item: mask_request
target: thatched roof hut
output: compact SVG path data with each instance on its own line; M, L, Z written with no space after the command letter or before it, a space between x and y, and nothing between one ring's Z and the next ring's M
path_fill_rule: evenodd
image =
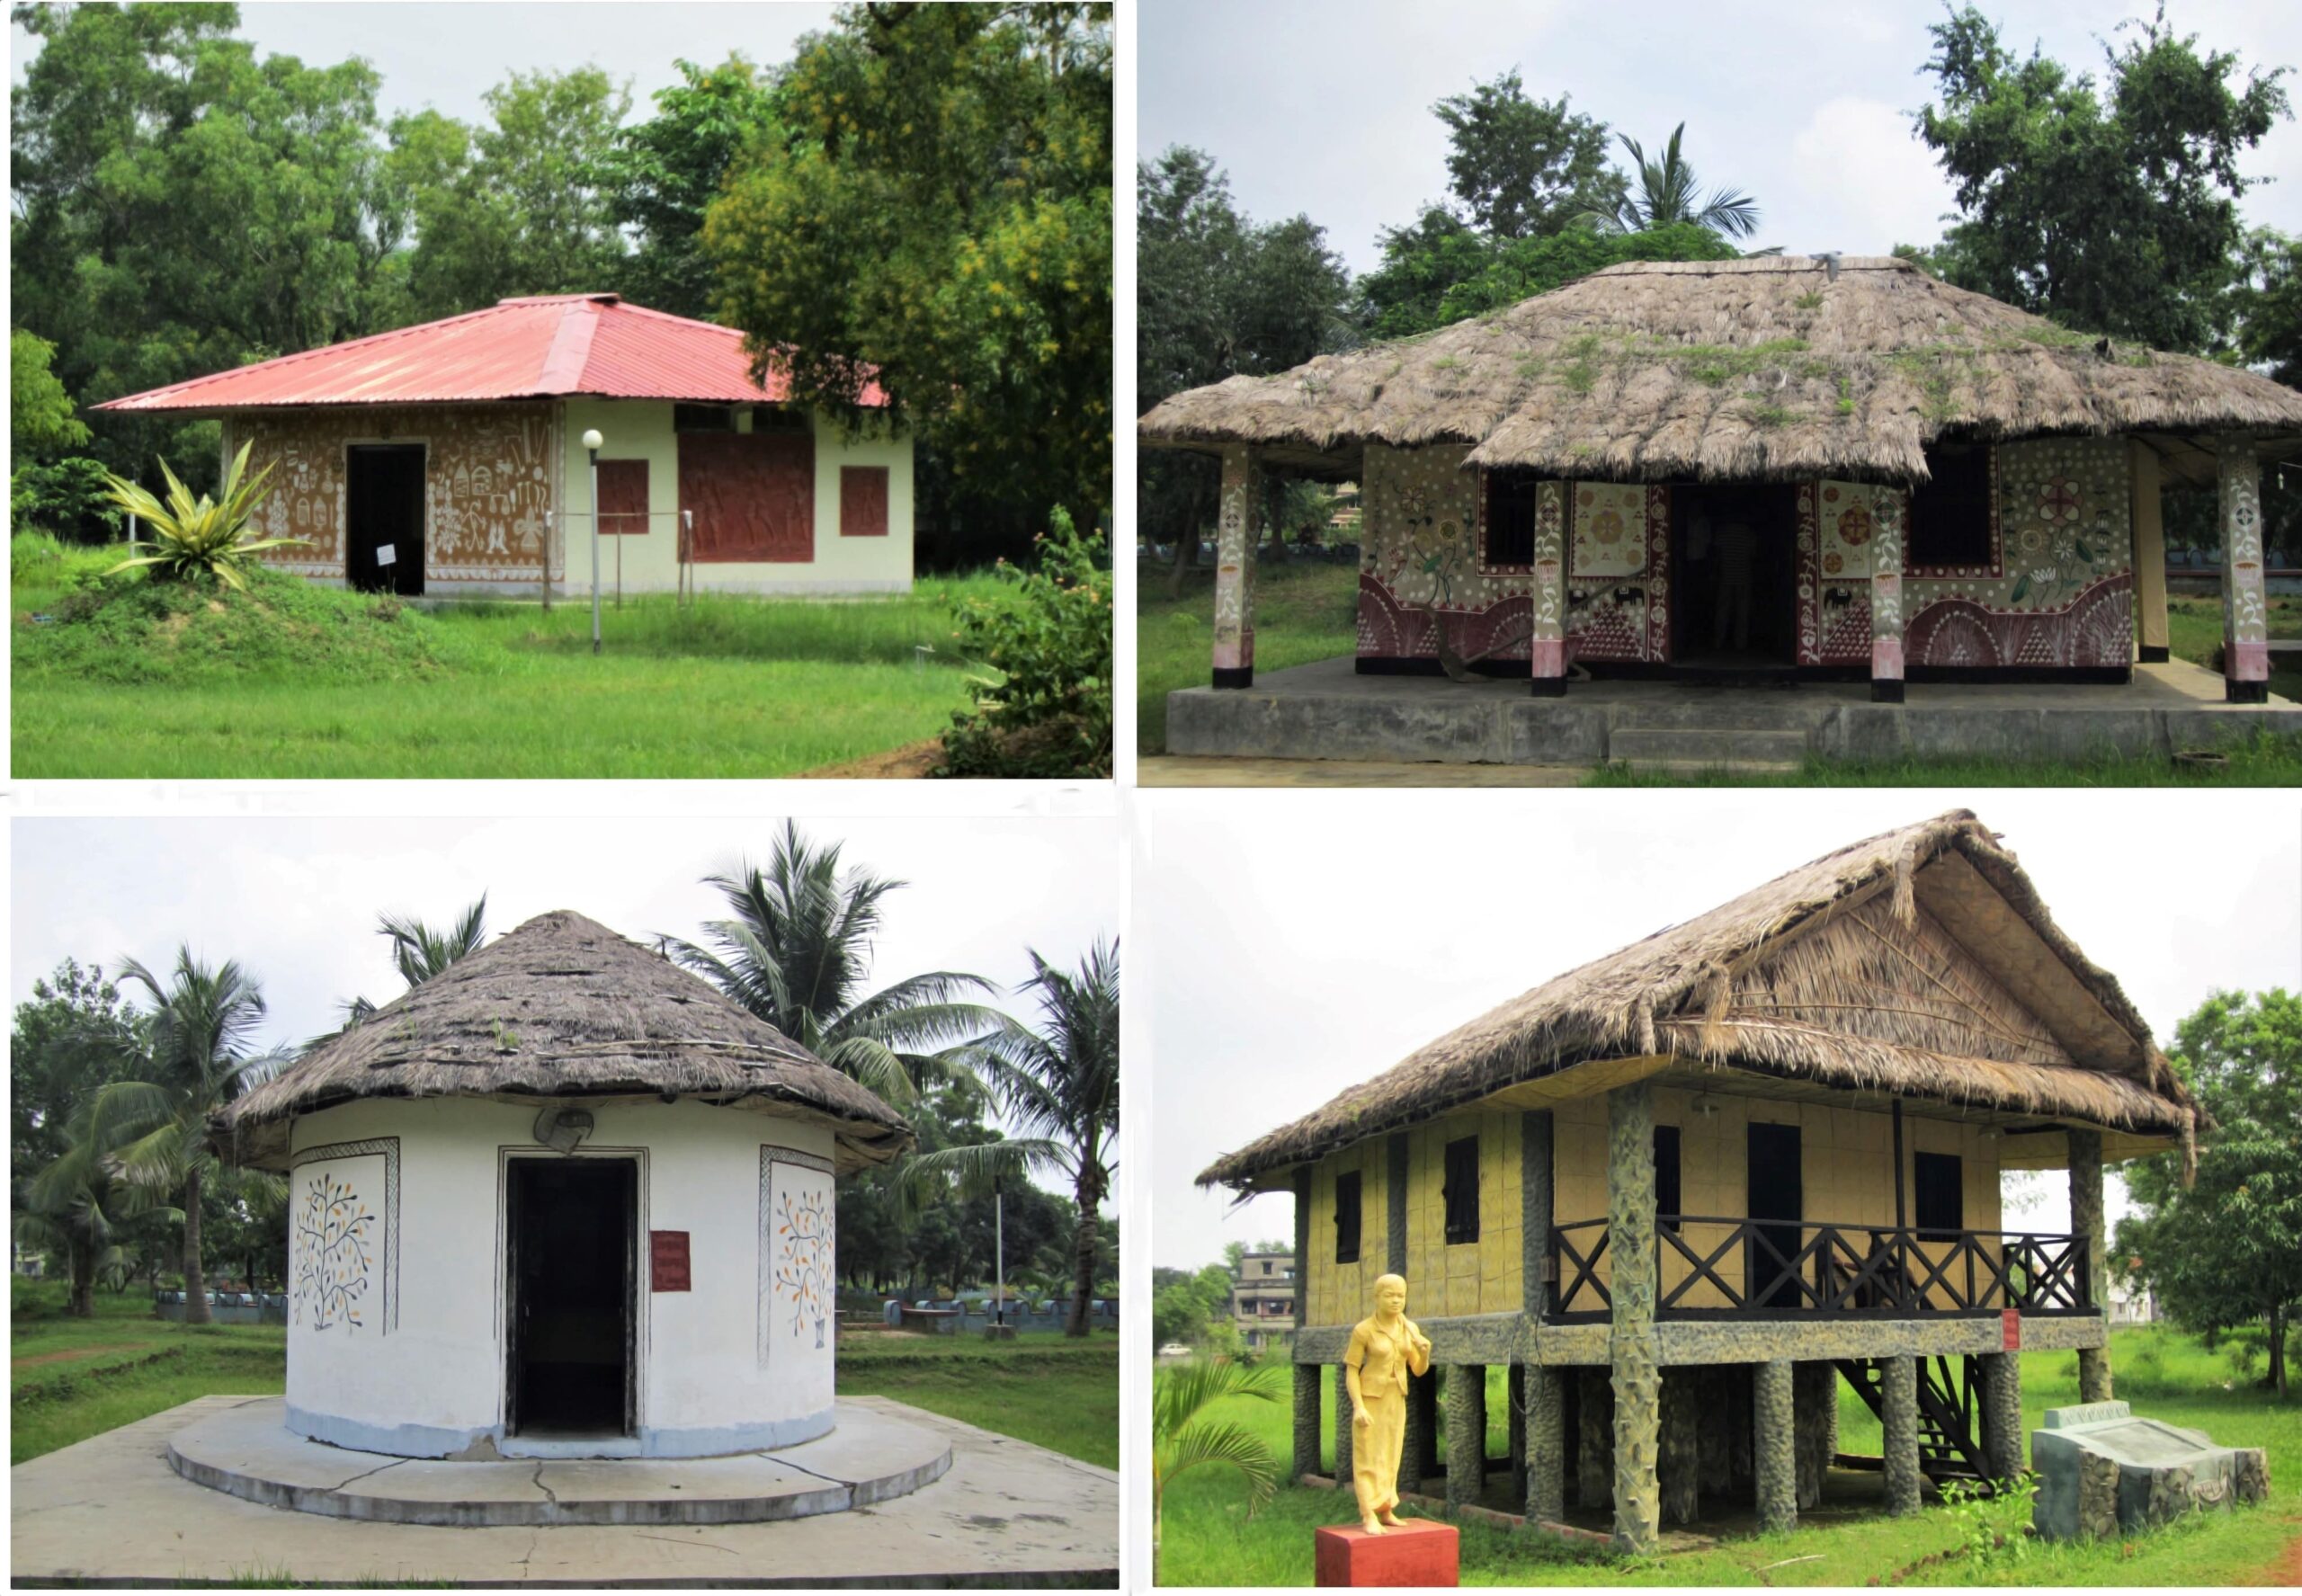
M2114 1152L2190 1145L2199 1112L2114 976L2090 961L2053 920L2029 876L1970 810L1958 810L1842 848L1703 914L1550 980L1427 1045L1396 1065L1207 1167L1197 1181L1250 1190L1282 1186L1287 1172L1363 1140L1423 1122L1521 1085L1611 1059L1669 1055L1675 1065L1666 1079L1692 1083L1740 1077L1781 1093L1816 1089L1926 1101L2006 1118L2101 1128ZM1896 935L1923 916L1995 977L1998 988L1947 985Z
M1467 466L1530 468L1559 476L1623 482L1770 481L1829 477L1910 485L1929 479L1924 447L1947 433L1988 439L2043 434L2164 433L2171 465L2211 480L2213 454L2188 441L2196 434L2234 430L2302 440L2302 395L2247 370L2099 339L1928 276L1905 259L1780 256L1717 262L1625 263L1487 317L1316 360L1275 377L1238 377L1170 397L1140 419L1138 435L1149 446L1256 445L1274 463L1346 469L1345 451L1372 441L1404 448L1446 442L1472 445Z
M292 1119L360 1099L463 1096L505 1099L691 1098L723 1106L748 1106L834 1128L842 1173L895 1158L915 1143L906 1123L881 1100L665 957L565 909L539 915L307 1052L298 1061L219 1112L210 1128L220 1155L258 1167L285 1167Z

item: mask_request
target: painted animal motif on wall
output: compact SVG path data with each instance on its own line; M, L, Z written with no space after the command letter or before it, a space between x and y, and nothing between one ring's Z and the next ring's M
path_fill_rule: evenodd
M835 1193L832 1165L825 1159L778 1146L762 1147L759 1207L759 1263L758 1354L763 1367L772 1363L778 1353L828 1351L835 1283Z
M340 1324L354 1331L362 1325L363 1303L373 1285L379 1219L352 1182L336 1179L325 1168L307 1177L295 1208L291 1239L291 1297L297 1323L320 1332Z

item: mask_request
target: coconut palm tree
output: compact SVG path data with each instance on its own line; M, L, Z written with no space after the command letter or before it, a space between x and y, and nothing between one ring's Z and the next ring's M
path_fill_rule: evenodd
M123 1179L157 1192L183 1192L187 1323L209 1323L201 1252L201 1199L204 1181L219 1167L205 1137L208 1118L280 1061L278 1054L253 1055L249 1046L267 1010L258 981L234 960L210 969L183 947L165 981L135 959L122 960L121 985L135 981L151 994L156 1005L152 1019L151 1081L115 1082L100 1090L91 1107L94 1140L106 1148Z
M486 893L466 907L460 918L446 926L436 928L411 915L383 914L378 916L378 933L391 941L394 963L411 990L433 978L457 961L477 950L486 940ZM367 1021L379 1006L361 995L339 1003L346 1019L338 1032Z
M1617 135L1637 170L1634 181L1611 210L1587 210L1584 218L1605 232L1634 233L1673 223L1691 223L1732 238L1748 237L1757 230L1761 214L1755 200L1735 190L1719 189L1701 196L1695 172L1681 155L1684 122L1673 130L1659 159L1649 159L1639 143L1626 135Z
M1269 1502L1276 1489L1280 1461L1268 1443L1242 1425L1202 1418L1205 1408L1222 1399L1242 1397L1273 1402L1280 1401L1277 1364L1249 1367L1226 1360L1196 1360L1163 1369L1155 1384L1152 1477L1154 1492L1154 1569L1155 1583L1163 1520L1164 1491L1180 1475L1201 1465L1218 1464L1237 1469L1248 1482L1250 1518Z
M67 1262L68 1315L93 1318L93 1289L97 1279L124 1277L129 1265L120 1238L131 1221L155 1216L171 1219L179 1216L150 1186L129 1181L120 1174L117 1145L100 1135L94 1100L83 1105L66 1128L66 1150L22 1187L13 1226L14 1240L23 1244L63 1253Z
M861 868L842 871L840 845L814 846L788 820L764 870L747 862L705 880L722 894L732 917L705 923L706 946L666 938L669 956L712 982L725 995L883 1098L899 1104L913 1101L920 1085L966 1071L951 1054L952 1045L994 1026L1004 1017L986 1005L963 1001L964 994L996 991L981 976L941 970L914 976L872 994L864 991L883 898L908 884Z
M984 1190L999 1180L1036 1172L1058 1174L1070 1183L1078 1209L1074 1247L1073 1297L1066 1335L1085 1336L1096 1272L1097 1209L1111 1190L1119 1124L1120 961L1117 941L1098 941L1074 972L1057 970L1027 949L1035 974L1018 990L1037 992L1041 1022L1038 1030L1002 1012L995 1028L961 1049L1018 1135L1005 1139L916 1155L909 1162L909 1180L916 1190L945 1178L969 1190Z

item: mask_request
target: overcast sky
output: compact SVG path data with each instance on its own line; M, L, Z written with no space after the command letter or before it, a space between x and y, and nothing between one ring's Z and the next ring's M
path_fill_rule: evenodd
M829 27L835 6L828 4L689 4L668 0L593 4L515 3L512 0L415 0L408 4L323 0L259 0L240 5L239 36L254 41L260 55L291 54L311 67L331 66L354 55L366 58L380 73L379 108L383 120L429 106L464 121L484 120L483 94L512 73L598 66L632 88L632 120L652 115L651 94L679 81L675 58L715 66L735 49L761 66L788 62L800 35ZM42 42L13 26L12 82L22 82L26 54Z
M260 1044L299 1041L338 1026L341 1002L359 994L381 1003L404 989L374 923L379 911L410 913L436 924L486 891L492 934L552 909L575 909L637 941L665 933L695 940L704 919L725 914L720 897L699 881L745 856L764 864L781 821L680 819L18 819L14 824L11 1001L28 1000L32 984L67 956L115 969L124 954L163 972L183 942L211 963L236 958L260 977L271 1012ZM886 922L870 976L874 987L934 968L976 973L1010 988L1030 976L1026 945L1060 967L1074 967L1096 936L1121 931L1123 847L1115 818L914 819L801 818L803 836L845 843L843 860L912 883L882 901ZM1000 1000L1013 1013L1036 1020L1030 996Z
M1285 816L1222 795L1161 790L1139 800L1129 990L1148 1010L1153 1042L1152 1262L1191 1269L1219 1259L1225 1243L1293 1236L1292 1197L1268 1194L1233 1210L1229 1192L1191 1185L1206 1164L1382 1071L1443 1032L1568 969L1703 912L1839 846L1959 807L1971 807L2015 851L2062 926L2092 958L2116 975L2162 1043L2213 986L2258 989L2302 984L2302 820L2292 794L2121 791L1638 792L1432 791L1302 793ZM2053 1233L2066 1223L2066 1193L2048 1187L2043 1200L2009 1224Z
M1574 107L1657 151L1678 122L1687 123L1683 152L1707 186L1734 185L1756 197L1763 216L1755 245L1879 254L1899 242L1935 242L1951 196L1906 115L1931 99L1934 80L1915 76L1932 50L1925 30L1942 12L1919 0L1650 0L1637 5L1558 0L1149 0L1138 10L1139 150L1147 159L1175 143L1205 149L1228 172L1241 208L1262 222L1307 213L1356 273L1378 264L1379 230L1411 222L1424 201L1445 199L1447 143L1432 103L1517 67L1534 97L1571 94ZM2025 55L2033 40L2074 70L2100 67L2100 45L2123 18L2153 12L2152 0L1983 0L2006 43ZM2302 65L2302 5L2252 0L2169 0L2170 24L2253 66ZM2247 174L2284 179L2246 197L2248 222L2302 231L2302 129L2285 122L2251 155Z

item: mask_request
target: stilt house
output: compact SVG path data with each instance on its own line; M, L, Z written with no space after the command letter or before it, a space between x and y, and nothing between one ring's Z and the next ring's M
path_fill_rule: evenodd
M2193 1146L2199 1114L2119 985L2058 930L2022 869L1971 813L1960 811L1843 848L1709 913L1537 987L1205 1170L1200 1183L1294 1193L1301 1291L1294 1355L1295 1472L1317 1473L1326 1445L1348 1477L1351 1425L1321 1437L1320 1380L1341 1382L1347 1337L1385 1271L1408 1279L1411 1314L1433 1341L1435 1369L1411 1388L1403 1489L1432 1488L1443 1422L1448 1502L1475 1503L1486 1485L1486 1368L1511 1369L1510 1497L1535 1521L1601 1514L1623 1547L1652 1548L1664 1525L1753 1500L1771 1528L1816 1503L1836 1450L1837 1384L1844 1378L1883 1419L1887 1504L1915 1508L1924 1479L2004 1480L2022 1467L2019 1350L2074 1349L2087 1401L2109 1398L2103 1164ZM2003 1228L2002 1172L2066 1169L2073 1229L2051 1235Z

